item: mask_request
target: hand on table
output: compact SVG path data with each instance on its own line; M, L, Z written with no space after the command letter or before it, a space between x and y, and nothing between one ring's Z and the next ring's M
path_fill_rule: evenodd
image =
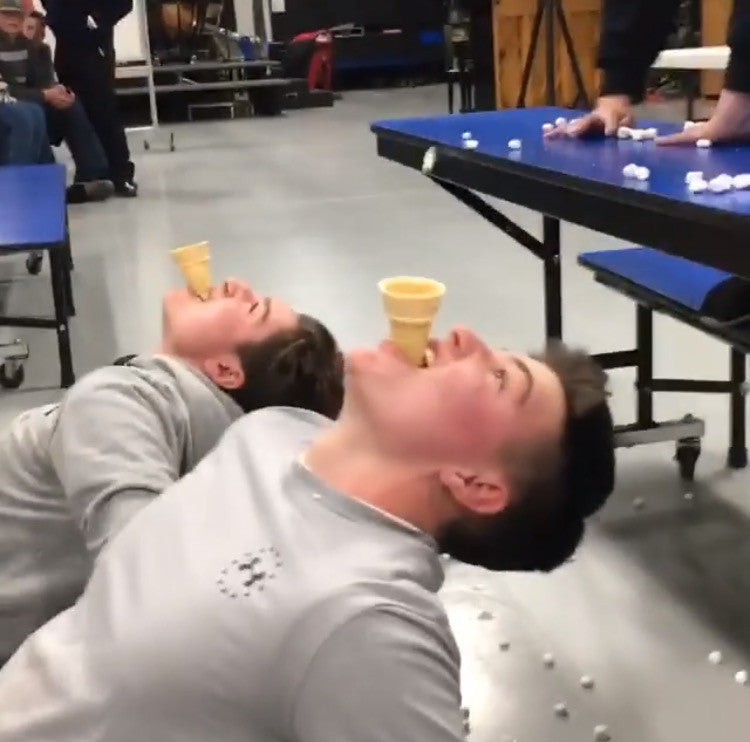
M713 115L709 121L699 123L682 132L669 136L656 138L657 144L668 145L693 144L700 139L707 139L713 142L742 141L750 141L750 94L723 89Z
M616 135L619 126L632 126L634 122L630 98L623 95L600 96L595 107L590 113L583 117L567 123L562 126L558 126L546 135L549 138L564 136L604 135L609 136Z

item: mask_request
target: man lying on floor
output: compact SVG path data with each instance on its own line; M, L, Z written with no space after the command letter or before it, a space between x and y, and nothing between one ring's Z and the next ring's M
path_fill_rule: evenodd
M128 365L104 367L79 380L66 394L60 404L26 411L0 434L0 666L28 635L77 599L90 573L92 559L106 541L138 510L194 466L212 448L230 424L246 412L271 405L300 406L335 418L343 398L343 362L333 337L317 320L298 314L280 300L257 297L250 288L234 280L217 289L210 300L204 303L183 290L164 297L163 346L158 354L133 358Z
M604 373L585 355L558 348L537 359L489 350L471 331L459 330L432 346L434 361L427 369L413 369L389 343L348 356L343 409L337 423L309 411L278 408L256 412L237 422L195 469L131 519L101 554L80 601L31 636L0 673L0 742L161 742L277 740L308 742L463 742L458 653L444 609L435 595L444 579L439 552L496 570L551 570L571 556L583 535L585 518L602 505L614 484L613 426L605 398Z

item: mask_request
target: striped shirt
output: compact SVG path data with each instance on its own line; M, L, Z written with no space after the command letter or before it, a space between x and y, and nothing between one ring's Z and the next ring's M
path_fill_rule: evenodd
M42 88L46 86L44 70L36 53L28 40L23 35L14 38L0 30L0 77L7 83L10 94L18 99L33 100L42 102Z

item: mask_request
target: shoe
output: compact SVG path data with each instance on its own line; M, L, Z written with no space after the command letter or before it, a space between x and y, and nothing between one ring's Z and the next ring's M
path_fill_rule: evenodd
M76 182L67 188L67 202L70 204L75 204L99 201L103 201L109 198L114 194L115 190L114 184L109 180L91 180L93 181Z
M114 186L114 191L117 196L125 198L134 198L138 196L138 186L136 182L132 180L117 181Z

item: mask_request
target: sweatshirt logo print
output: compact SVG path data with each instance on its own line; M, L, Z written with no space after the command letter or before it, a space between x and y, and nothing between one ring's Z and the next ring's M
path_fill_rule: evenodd
M221 571L216 583L221 594L231 599L236 599L240 597L249 597L253 591L263 592L269 582L275 580L279 570L283 567L283 561L277 547L264 547L255 552L245 552L240 559L233 559L231 563Z

